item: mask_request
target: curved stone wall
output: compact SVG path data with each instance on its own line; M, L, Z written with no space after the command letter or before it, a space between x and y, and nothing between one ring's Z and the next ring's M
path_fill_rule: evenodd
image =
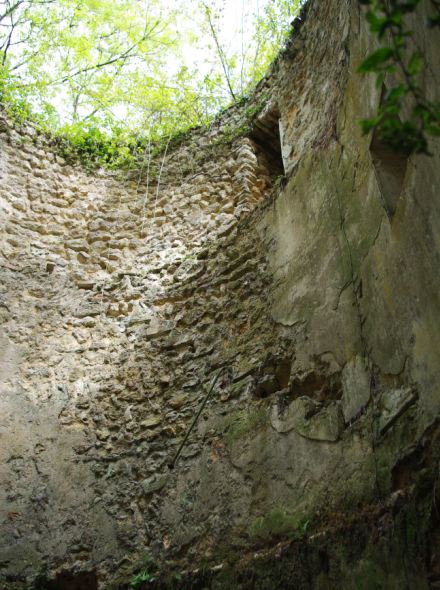
M0 582L8 590L44 574L58 588L106 588L118 578L127 582L147 555L188 568L202 562L221 563L227 551L243 551L301 528L331 511L345 511L416 488L419 482L405 462L422 440L429 458L439 409L439 285L438 144L432 157L410 157L391 215L381 174L385 166L370 137L361 137L357 120L372 113L380 97L373 80L356 75L356 68L373 44L354 0L315 2L281 58L249 103L226 112L209 129L193 130L183 142L150 161L147 153L137 169L118 174L101 171L88 175L79 165L65 162L50 139L37 135L30 125L15 129L4 117L0 124L1 280L0 284L1 490ZM168 467L218 369L224 369L213 394L172 471ZM428 38L418 20L414 26L431 64L440 53L436 30ZM431 458L419 468L431 470Z

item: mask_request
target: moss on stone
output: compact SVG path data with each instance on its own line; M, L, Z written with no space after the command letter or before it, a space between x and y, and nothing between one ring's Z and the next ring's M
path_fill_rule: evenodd
M247 410L243 410L227 418L225 425L227 429L226 440L227 444L232 444L236 441L260 429L267 421L267 407L260 407Z
M276 537L303 538L310 521L300 516L290 514L284 509L278 508L265 515L259 517L250 524L249 531L251 539L268 539Z

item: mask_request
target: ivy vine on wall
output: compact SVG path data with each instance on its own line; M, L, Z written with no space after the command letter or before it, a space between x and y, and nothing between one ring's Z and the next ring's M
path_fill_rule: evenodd
M372 33L376 35L382 45L366 58L357 69L361 73L375 73L377 88L384 88L385 75L393 74L394 84L384 90L381 102L376 116L360 121L364 135L375 129L383 143L396 150L408 154L429 154L429 138L440 136L440 102L435 102L429 99L420 83L421 75L425 66L425 57L412 40L413 34L409 24L409 15L415 12L422 2L428 2L430 15L425 26L432 29L440 28L440 0L359 0L360 4L367 6L366 17Z

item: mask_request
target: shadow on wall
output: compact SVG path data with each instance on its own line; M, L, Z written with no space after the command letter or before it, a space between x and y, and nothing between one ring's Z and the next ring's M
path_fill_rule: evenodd
M370 146L370 152L374 168L382 199L382 204L390 221L394 216L403 187L407 168L408 158L406 154L394 150L381 141L377 131L375 129ZM382 90L381 102L387 90L385 85Z
M255 143L257 148L257 154L261 157L264 153L265 159L265 165L273 177L281 176L285 173L282 155L282 148L279 123L280 116L279 111L277 106L272 106L258 117L252 130L250 137Z
M38 590L98 590L98 581L96 573L95 571L74 573L72 572L64 571L59 573L53 581L43 582L37 583L36 588Z

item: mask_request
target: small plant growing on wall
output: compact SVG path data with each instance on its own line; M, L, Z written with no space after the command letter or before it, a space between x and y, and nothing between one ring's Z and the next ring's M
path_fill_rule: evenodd
M151 582L155 580L154 576L153 576L149 573L147 569L145 569L140 571L140 572L133 576L130 582L130 588L136 589L141 587L144 582Z
M141 569L135 574L132 577L129 584L129 588L134 589L138 589L142 588L146 584L153 583L157 577L152 573L156 571L156 567L153 559L150 555L146 555L143 561L142 569Z

